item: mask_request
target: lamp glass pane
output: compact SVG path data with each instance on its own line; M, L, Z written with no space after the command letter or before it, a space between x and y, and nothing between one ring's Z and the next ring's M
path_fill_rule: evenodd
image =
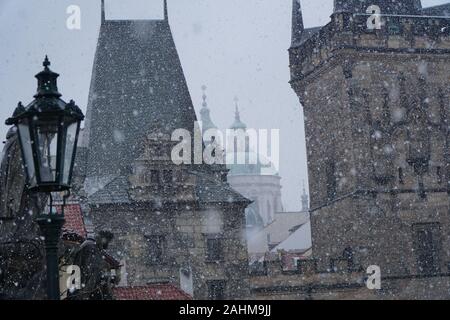
M74 154L76 138L77 133L78 129L78 122L68 124L66 134L65 149L64 156L63 179L63 183L69 185L70 183L69 178L70 180L70 173L72 165L73 165L72 160Z
M24 157L23 161L28 177L28 182L30 186L36 185L36 174L33 155L33 147L30 135L29 124L27 120L23 122L18 124L18 128L21 141L22 151L22 156Z
M58 126L59 124L57 120L52 121L48 121L42 122L37 124L37 134L40 158L40 176L41 182L55 182L56 178L57 164L57 155L58 133Z

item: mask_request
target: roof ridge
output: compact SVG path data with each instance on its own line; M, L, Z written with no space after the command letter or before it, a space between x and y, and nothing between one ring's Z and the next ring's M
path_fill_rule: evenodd
M120 175L117 175L117 176L113 178L108 182L101 188L89 196L90 197L92 197L98 193L102 191L112 183L118 178L119 178Z
M437 5L427 7L423 7L422 10L424 10L432 8L436 8L448 6L450 5L450 2L446 2L448 3L445 3Z

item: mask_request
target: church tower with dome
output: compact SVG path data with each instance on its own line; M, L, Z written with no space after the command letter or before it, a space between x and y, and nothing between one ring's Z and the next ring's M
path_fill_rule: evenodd
M258 230L266 226L274 221L276 213L284 211L281 198L281 178L276 167L271 163L268 165L263 165L261 161L261 155L257 154L255 150L251 150L248 137L243 151L236 147L237 151L231 154L227 151L228 183L237 191L253 202L246 210L247 231ZM237 99L235 99L235 119L230 129L236 131L241 130L247 134L247 125L241 120L239 108ZM241 152L246 154L241 158L246 160L243 164L233 161L238 159ZM253 158L257 159L256 164L249 160ZM229 158L234 156L234 159Z

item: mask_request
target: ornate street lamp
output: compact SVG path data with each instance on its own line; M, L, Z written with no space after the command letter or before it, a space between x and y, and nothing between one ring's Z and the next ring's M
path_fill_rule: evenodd
M19 103L12 117L6 120L6 124L17 126L23 161L27 178L27 187L30 192L38 192L50 194L50 214L40 214L37 220L45 239L47 262L47 276L48 298L52 300L59 300L60 294L59 287L58 252L58 244L64 219L64 213L60 214L53 213L51 192L70 192L70 187L81 121L84 119L84 115L74 101L67 103L62 100L57 88L57 79L59 75L49 69L50 64L47 55L43 64L44 70L36 75L38 82L38 89L33 101L26 107Z

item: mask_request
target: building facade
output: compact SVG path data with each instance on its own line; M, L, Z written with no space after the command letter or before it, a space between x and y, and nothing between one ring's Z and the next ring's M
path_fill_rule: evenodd
M110 247L114 257L122 263L121 285L144 286L150 283L169 283L181 288L195 299L231 299L247 297L249 292L245 230L245 209L250 202L231 188L223 177L227 168L189 162L178 165L172 161L172 148L182 141L171 139L175 130L183 129L191 135L186 143L193 147L182 150L183 155L194 160L196 152L202 152L203 146L193 145L194 138L198 133L195 123L197 119L169 25L167 4L164 0L164 20L107 20L102 0L102 21L93 70L83 141L77 161L76 189L83 203L87 218L96 232L107 230L115 235Z
M292 44L290 52L291 84L304 108L310 189L313 256L317 272L333 272L343 262L353 271L363 270L372 265L380 266L383 277L394 279L404 279L403 288L385 292L387 297L448 298L448 279L450 256L448 252L450 223L449 217L450 169L449 145L450 93L448 85L450 78L450 28L449 5L423 9L419 1L336 1L330 23L321 28L304 29L300 1L294 0ZM371 15L365 12L373 3L381 8L381 25L379 29L370 27ZM417 291L407 293L407 283L412 279L431 279L417 282ZM436 289L423 290L440 282Z

